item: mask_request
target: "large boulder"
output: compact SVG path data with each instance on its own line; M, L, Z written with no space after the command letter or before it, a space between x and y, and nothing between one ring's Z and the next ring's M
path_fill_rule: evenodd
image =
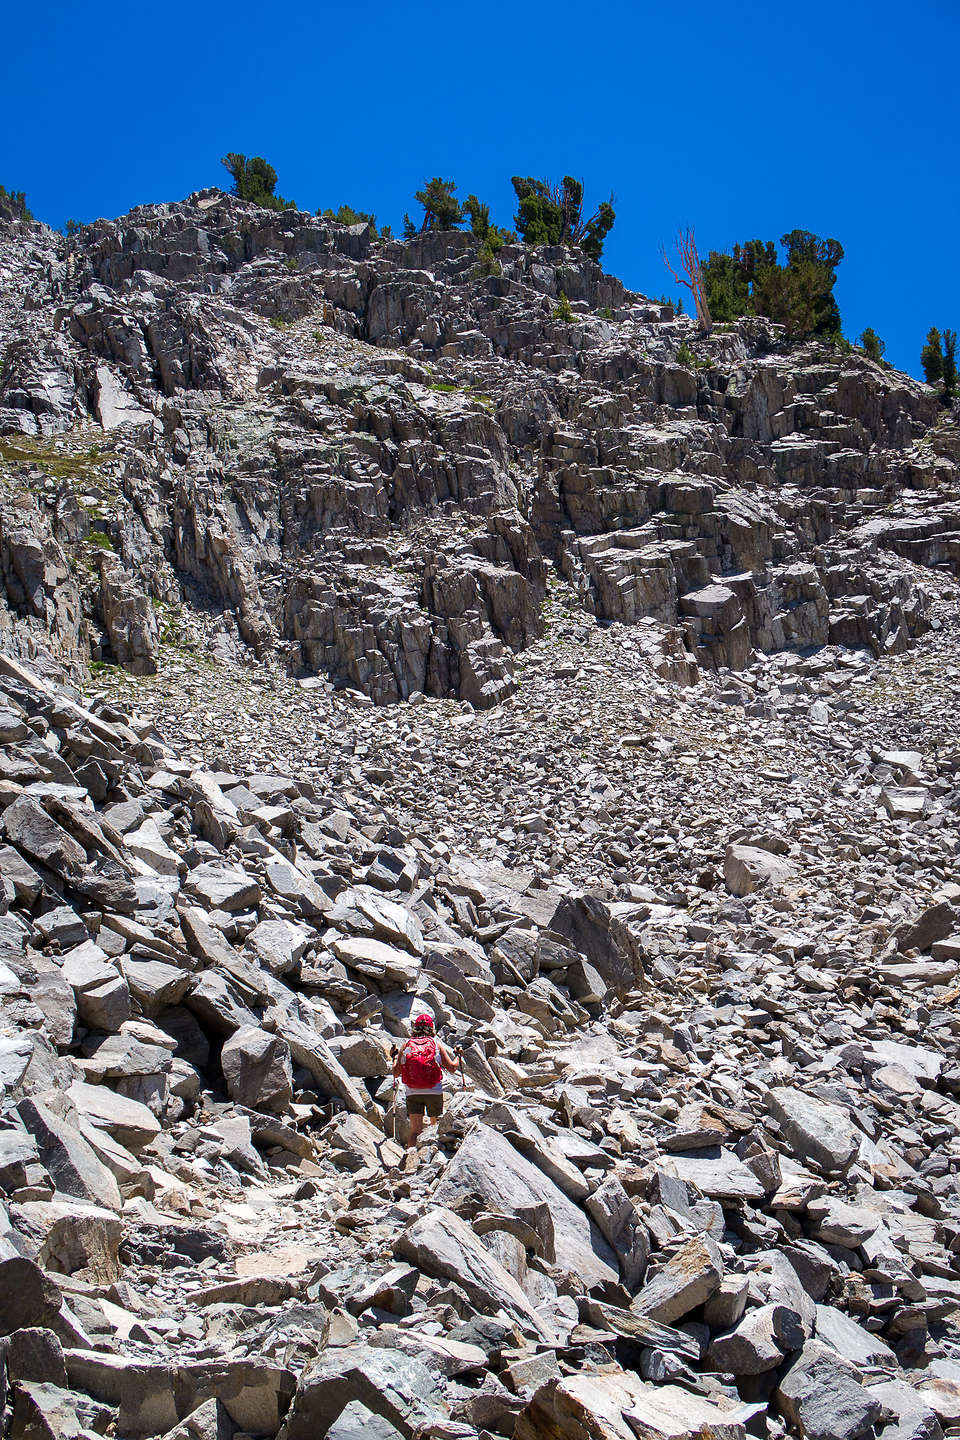
M434 1197L439 1204L449 1203L468 1195L489 1211L516 1215L543 1202L550 1209L554 1230L557 1265L582 1277L588 1287L619 1279L619 1267L616 1254L596 1224L532 1161L519 1154L501 1134L479 1121L470 1131L446 1169Z
M119 1249L121 1238L121 1222L112 1211L85 1201L56 1197L48 1201L28 1201L11 1207L11 1213L30 1256L47 1271L69 1275L79 1271L95 1283L108 1285L120 1277Z
M282 1037L254 1026L243 1026L223 1044L221 1055L221 1066L228 1093L233 1100L251 1109L279 1113L287 1108L292 1098L292 1072L290 1048Z
M775 1087L768 1092L767 1105L771 1115L779 1123L785 1139L798 1159L804 1163L813 1163L827 1173L846 1173L859 1152L862 1137L844 1109L837 1105L821 1100L789 1087Z
M797 1359L780 1381L776 1397L782 1416L808 1440L855 1440L869 1432L882 1411L881 1401L861 1384L858 1370L831 1348L814 1339L807 1341Z
M695 1237L686 1243L639 1292L633 1303L634 1310L664 1324L671 1324L700 1306L718 1289L724 1274L723 1262L716 1244L707 1237Z
M795 875L795 867L783 857L753 846L733 843L727 846L724 858L724 877L727 888L736 896L743 897L762 887L770 889L778 889Z
M117 1182L75 1125L57 1113L40 1099L28 1097L22 1100L18 1108L21 1119L37 1142L42 1161L61 1193L115 1210L121 1208L121 1197Z
M210 1398L220 1400L237 1429L260 1436L276 1436L296 1384L292 1372L282 1366L254 1358L229 1358L154 1362L89 1350L68 1349L65 1355L70 1386L119 1409L118 1432L133 1437L164 1434Z
M157 1137L161 1129L160 1122L146 1106L103 1085L93 1085L77 1080L69 1089L68 1096L75 1106L79 1115L110 1134L121 1145L132 1151L138 1151Z
M397 1350L369 1346L360 1342L340 1348L331 1347L305 1369L278 1440L320 1440L349 1405L358 1403L396 1428L408 1440L449 1419L449 1408L435 1375L419 1359Z
M544 1341L553 1338L549 1328L540 1321L519 1284L496 1259L467 1224L451 1211L437 1205L408 1226L397 1242L397 1254L428 1274L455 1282L463 1289L474 1305L484 1312L504 1310L526 1330Z
M24 1327L48 1327L56 1317L61 1307L61 1292L53 1280L46 1276L35 1261L25 1256L11 1254L0 1257L0 1335L8 1335Z
M134 675L156 674L159 649L159 635L154 609L149 599L114 556L105 556L101 558L100 587L101 611L113 654L118 664Z

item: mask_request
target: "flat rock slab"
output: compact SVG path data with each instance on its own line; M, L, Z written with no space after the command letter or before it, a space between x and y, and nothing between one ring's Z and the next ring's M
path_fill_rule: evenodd
M414 990L421 974L421 963L419 959L404 951L368 936L345 936L334 939L329 948L344 965L380 983L404 990Z
M448 1203L463 1195L473 1196L489 1211L514 1214L543 1202L548 1206L553 1221L556 1261L558 1265L579 1275L588 1287L619 1279L619 1267L615 1253L593 1222L542 1170L515 1149L501 1134L479 1122L468 1134L447 1168L434 1196L438 1203Z
M693 1394L674 1385L667 1384L662 1386L646 1385L635 1403L624 1411L624 1415L640 1440L688 1440L692 1436L709 1436L711 1440L746 1440L745 1421L753 1416L755 1407L726 1400L721 1403Z
M144 1104L119 1094L104 1085L92 1085L76 1080L67 1092L79 1114L106 1131L126 1148L136 1151L148 1144L160 1133L161 1124Z
M647 1386L636 1374L621 1371L612 1373L586 1373L549 1380L537 1390L532 1399L517 1418L513 1440L543 1440L547 1437L568 1440L637 1440L637 1433L625 1417L625 1412L642 1403Z
M57 1189L64 1194L118 1211L122 1204L119 1188L113 1174L104 1166L77 1127L61 1117L39 1099L27 1098L20 1102L19 1110L20 1118L36 1140L42 1160L55 1182Z
M928 791L921 787L889 787L883 790L881 797L884 805L891 817L895 819L916 820L922 817L928 801Z
M781 1379L776 1395L781 1414L808 1440L855 1440L867 1432L881 1413L880 1402L859 1382L859 1371L834 1350L815 1339L807 1341L797 1360Z
M64 1352L70 1385L119 1409L118 1430L127 1436L163 1435L208 1399L219 1399L237 1428L255 1435L276 1436L285 1409L297 1386L294 1374L283 1367L251 1359L157 1363L142 1362L99 1352L71 1349Z
M742 844L729 844L724 855L724 879L728 889L735 895L742 897L762 887L777 889L795 876L795 868L787 859L762 849Z
M763 1407L744 1405L724 1397L712 1401L670 1384L656 1385L645 1383L633 1372L615 1371L606 1373L586 1373L551 1379L541 1386L518 1418L513 1440L545 1440L549 1436L572 1440L666 1440L746 1440L746 1422Z
M84 1270L95 1283L110 1284L120 1277L119 1251L122 1229L120 1220L111 1210L82 1201L56 1195L49 1201L27 1201L10 1208L25 1247L40 1266L52 1272L69 1275L79 1270Z
M921 1045L912 1045L891 1040L875 1040L870 1043L869 1055L879 1060L885 1065L897 1065L920 1083L935 1084L943 1069L944 1057L937 1052Z
M517 1320L524 1329L548 1340L552 1338L550 1331L538 1318L520 1286L487 1249L469 1226L451 1211L441 1206L436 1206L407 1227L397 1242L396 1253L428 1274L450 1280L461 1286L475 1305L483 1311L503 1309Z
M632 1310L669 1325L698 1308L718 1289L724 1274L723 1262L717 1246L706 1237L696 1237L681 1248L638 1293L633 1302Z
M192 870L183 886L184 893L197 899L209 910L221 909L231 912L249 909L260 902L260 887L257 881L241 869L212 862L205 862Z
M435 1375L420 1360L402 1352L359 1343L328 1350L305 1369L284 1426L283 1440L315 1440L326 1433L348 1406L357 1404L389 1424L407 1440L431 1425L441 1424L448 1419L449 1409Z
M785 1138L798 1159L805 1163L812 1162L826 1172L846 1173L859 1151L862 1136L843 1108L788 1087L778 1087L769 1091L767 1098L768 1109L780 1126Z
M719 1148L716 1155L707 1155L702 1152L687 1154L672 1153L661 1162L663 1170L696 1187L699 1192L708 1198L733 1202L762 1200L764 1192L761 1182L733 1152Z
M833 1306L818 1304L816 1308L815 1332L816 1338L831 1347L846 1360L859 1367L870 1367L881 1366L894 1370L898 1367L897 1357L892 1349L881 1337L866 1330L853 1319Z

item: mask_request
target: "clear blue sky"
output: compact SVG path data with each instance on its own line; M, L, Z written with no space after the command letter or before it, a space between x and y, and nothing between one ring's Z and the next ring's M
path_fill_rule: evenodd
M396 225L425 177L439 173L490 202L494 218L509 224L513 209L511 173L584 176L590 200L615 192L618 221L605 250L605 265L630 286L653 294L673 289L657 251L681 222L694 224L701 252L799 227L840 239L846 250L836 290L849 337L871 324L887 342L888 359L917 374L919 349L930 324L960 326L957 69L960 58L959 0L850 0L588 3L488 0L470 4L230 0L88 6L49 0L42 10L9 4L4 15L4 122L0 130L0 184L25 191L34 214L54 225L118 214L137 204L182 198L196 188L229 182L218 161L229 149L266 156L279 172L279 190L305 208L350 203Z

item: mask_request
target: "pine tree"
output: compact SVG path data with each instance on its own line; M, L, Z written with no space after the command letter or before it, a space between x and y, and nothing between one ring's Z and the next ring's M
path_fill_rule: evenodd
M463 215L470 220L471 233L480 243L476 273L479 278L499 275L502 271L497 256L504 245L516 240L515 235L490 222L489 207L471 193L463 204Z
M590 258L599 263L605 239L616 220L612 200L603 202L592 216L585 217L583 210L583 182L566 175L560 184L551 186L548 182L530 177L513 176L511 182L518 199L518 209L515 219L517 232L524 243L532 245L566 245L579 247Z
M576 319L568 298L564 292L561 290L558 299L558 303L554 310L553 314L554 318L564 323L571 323Z
M871 327L867 327L858 338L857 343L871 360L879 363L884 355L886 347L882 340Z
M488 205L482 203L475 195L471 194L467 198L462 207L464 216L469 219L472 235L482 243L487 239L491 228Z
M415 199L424 209L424 217L421 226L421 233L428 230L443 230L453 228L461 222L463 215L461 206L454 194L456 183L437 177L425 183L424 189L415 193Z
M589 258L598 263L601 258L604 242L616 219L611 197L610 201L601 202L595 215L585 223L580 247Z
M4 186L0 184L0 220L31 222L34 218L26 203L25 192L7 191Z
M749 312L750 298L749 287L742 267L733 256L724 252L711 251L707 260L702 266L707 301L711 315L716 322L730 322Z
M275 194L277 175L273 167L260 156L249 158L237 152L230 152L220 161L233 178L232 193L238 197L268 209L280 210L295 207L295 203Z
M370 226L374 239L377 235L377 230L375 213L357 211L349 204L341 204L336 211L330 208L323 210L318 209L317 214L322 218L334 221L339 224L350 226L364 223Z
M830 340L841 336L841 318L833 292L836 268L843 258L843 248L836 239L823 239L807 231L797 229L782 236L780 243L787 259L781 264L776 246L772 241L750 240L733 248L732 256L724 252L712 252L702 270L707 300L715 319L734 319L744 314L762 315L784 326L790 339L803 339L815 336Z
M921 353L921 363L927 384L938 385L943 377L943 355L940 332L936 327L932 327L928 333L925 344Z
M834 239L823 240L810 232L795 229L780 238L787 255L789 307L788 334L799 336L816 336L833 339L839 337L842 332L839 309L832 292L836 279L835 270L844 257L843 247Z

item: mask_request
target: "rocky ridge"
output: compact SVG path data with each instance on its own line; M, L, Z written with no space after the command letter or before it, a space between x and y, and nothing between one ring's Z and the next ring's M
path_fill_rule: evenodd
M479 279L464 235L387 246L297 213L277 217L213 192L87 228L73 245L39 228L4 232L3 359L3 628L0 652L0 1376L12 1437L486 1437L870 1436L934 1440L960 1419L957 813L960 806L953 432L924 388L857 358L792 352L754 324L698 342L690 329L572 255L508 250L501 276ZM409 1169L388 1050L423 1007L464 1051L466 1082ZM552 319L560 288L575 305L574 326ZM703 363L675 363L682 340Z
M479 275L475 243L463 232L430 233L410 243L373 241L367 226L341 227L296 210L274 214L212 190L85 227L68 240L40 226L0 225L0 433L6 431L2 558L7 603L35 644L52 644L68 665L89 657L148 673L184 606L214 615L218 655L274 657L292 674L320 674L384 703L423 693L490 707L515 688L516 658L540 632L547 571L562 573L600 623L655 620L665 673L692 681L701 668L744 667L754 655L829 643L896 653L927 627L923 568L958 573L957 432L929 389L861 356L814 345L790 351L776 326L748 320L698 339L692 322L629 291L575 251L506 247L496 276ZM571 304L573 323L555 318L561 292Z

